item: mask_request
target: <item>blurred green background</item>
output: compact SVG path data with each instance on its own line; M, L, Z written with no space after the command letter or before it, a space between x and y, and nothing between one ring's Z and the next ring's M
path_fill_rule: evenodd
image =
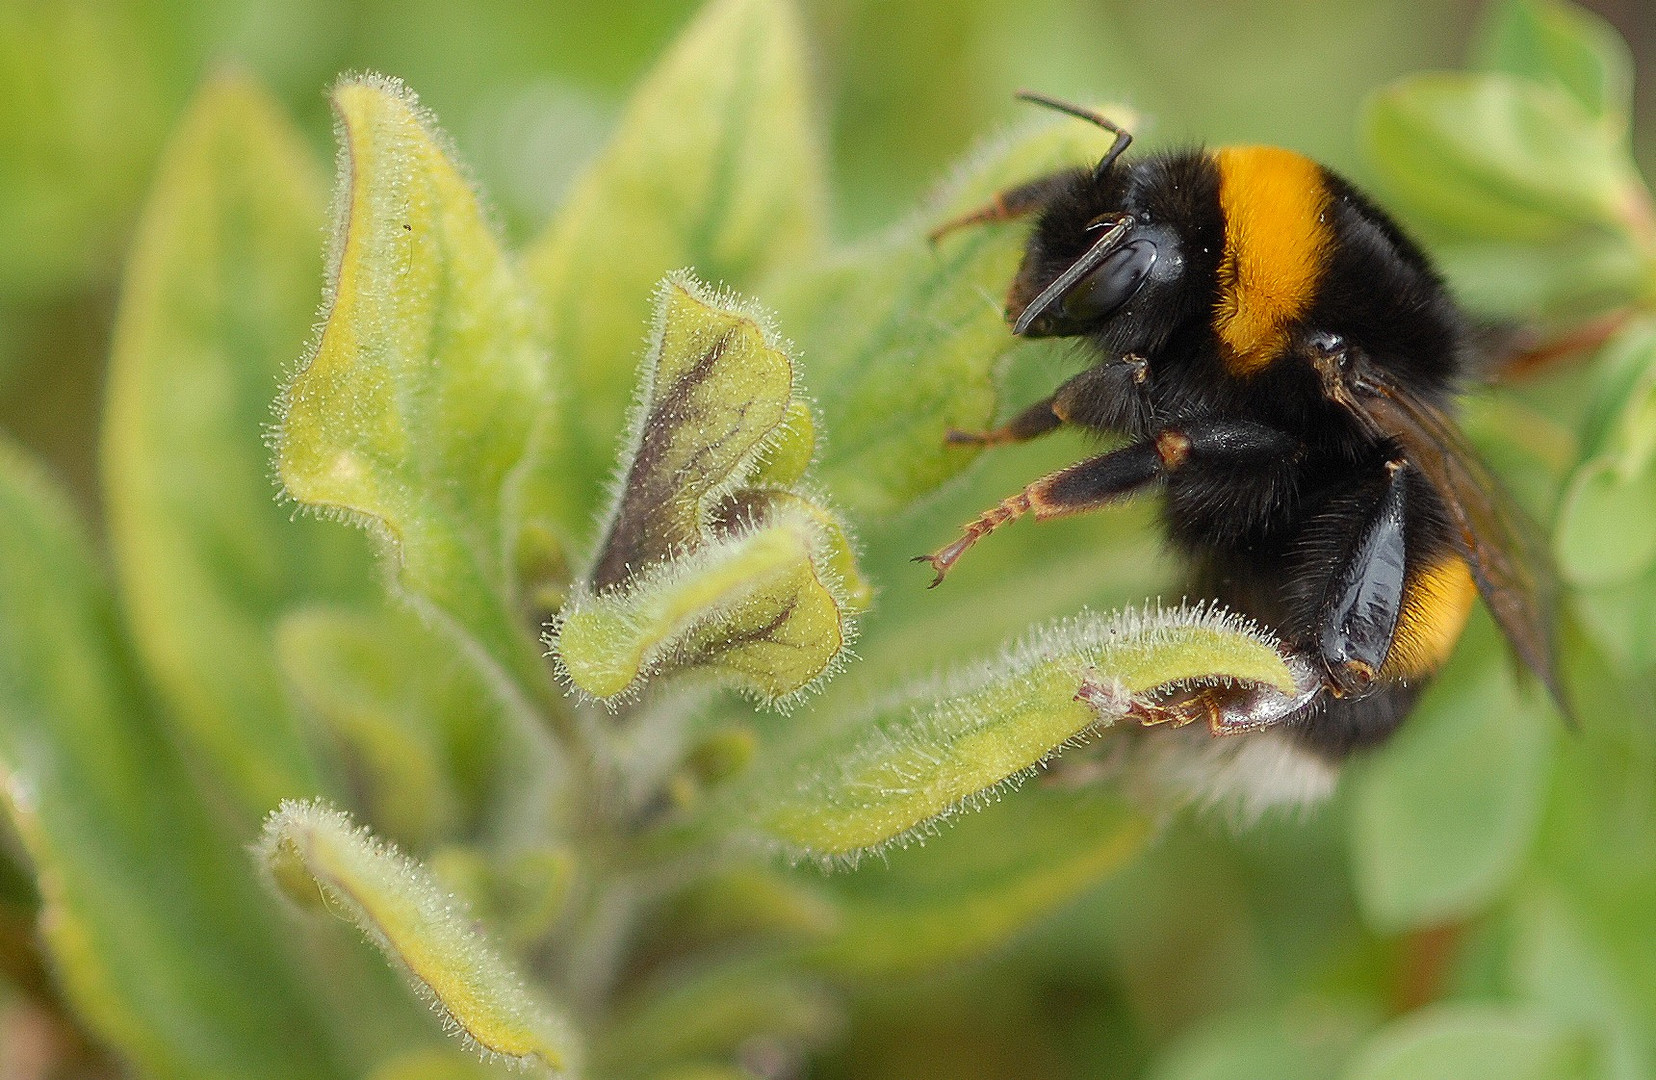
M340 71L369 69L402 77L439 114L514 242L542 223L583 161L596 150L633 82L691 15L693 0L488 0L460 5L430 0L251 0L247 2L6 0L0 4L0 424L54 465L94 514L91 436L121 256L162 141L203 76L220 64L251 70L284 101L324 156L332 153L324 91ZM1362 96L1404 72L1459 65L1483 7L1472 0L1210 0L951 0L807 0L802 5L815 49L821 118L830 134L839 232L856 235L903 214L961 152L1019 115L1010 93L1021 85L1076 97L1127 102L1147 115L1150 143L1268 141L1301 149L1361 179L1355 120ZM1656 47L1656 11L1641 0L1595 0L1642 60ZM1641 164L1656 161L1656 132L1649 107L1637 110L1636 148ZM1648 106L1656 82L1635 87Z
M635 80L692 14L696 0L484 0L90 3L0 0L0 426L46 460L97 521L95 446L116 284L134 220L162 142L206 73L224 64L252 71L300 121L321 160L333 154L325 90L341 71L369 69L404 78L442 119L515 247L537 231L582 163L599 147ZM1556 917L1554 880L1586 893L1627 883L1574 849L1576 815L1622 840L1621 868L1652 866L1652 836L1615 830L1650 820L1651 740L1592 725L1560 760L1560 789L1596 793L1602 777L1576 774L1613 758L1633 774L1605 787L1605 805L1563 801L1537 840L1537 885L1492 924L1385 936L1364 925L1353 895L1344 835L1353 827L1348 796L1307 820L1276 821L1238 836L1208 821L1174 827L1155 852L1013 953L955 974L870 994L856 1004L846 1049L821 1065L822 1076L991 1076L1310 1077L1328 1074L1380 1020L1457 989L1471 994L1516 982L1526 998L1564 997L1558 1015L1575 1012L1566 976L1592 987L1599 975L1556 963L1575 924ZM1148 145L1261 140L1300 149L1363 181L1356 117L1364 95L1409 71L1460 66L1484 6L1472 0L1207 0L928 0L803 0L830 147L838 234L857 237L905 215L963 152L1020 115L1010 93L1025 86L1080 99L1122 101L1144 114ZM1656 932L1640 925L1651 883L1629 868L1638 885L1603 900L1613 981L1643 992L1627 1004L1630 1060L1649 1062L1656 1017ZM1642 73L1656 51L1656 10L1645 0L1589 2L1625 35ZM1635 154L1647 175L1656 172L1656 79L1635 82ZM1503 934L1526 943L1510 970ZM1377 982L1394 987L1383 1006L1369 992Z

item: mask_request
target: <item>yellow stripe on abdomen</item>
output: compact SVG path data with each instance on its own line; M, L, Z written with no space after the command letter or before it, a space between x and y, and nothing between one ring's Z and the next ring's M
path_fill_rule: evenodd
M1448 658L1462 633L1478 591L1467 563L1452 555L1414 575L1407 583L1403 606L1382 673L1382 678L1403 679L1417 678L1435 672Z
M1226 147L1212 152L1220 176L1220 200L1225 223L1225 246L1221 261L1215 327L1225 351L1224 362L1231 374L1246 378L1266 368L1286 347L1291 323L1308 311L1326 261L1331 238L1326 219L1328 196L1319 165L1299 154L1271 146Z

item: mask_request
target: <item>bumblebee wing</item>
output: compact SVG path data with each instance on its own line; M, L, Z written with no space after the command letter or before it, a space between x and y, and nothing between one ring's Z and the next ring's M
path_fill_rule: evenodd
M1355 394L1353 404L1380 433L1395 440L1433 486L1449 513L1461 552L1490 611L1521 660L1540 678L1567 717L1570 712L1559 681L1554 633L1558 590L1549 555L1540 545L1541 530L1513 500L1444 411L1388 380Z

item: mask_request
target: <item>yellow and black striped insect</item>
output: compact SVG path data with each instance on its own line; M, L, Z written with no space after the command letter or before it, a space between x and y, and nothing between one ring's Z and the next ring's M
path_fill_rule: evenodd
M1164 492L1166 534L1193 564L1192 592L1259 619L1303 660L1313 684L1284 716L1229 709L1220 690L1168 700L1139 719L1180 723L1206 717L1216 733L1271 724L1299 746L1330 760L1388 737L1453 648L1480 592L1519 658L1560 698L1553 637L1554 585L1535 533L1459 433L1450 411L1470 357L1466 323L1427 258L1393 221L1347 182L1303 155L1269 146L1240 146L1123 158L1131 137L1102 116L1048 97L1020 95L1111 130L1116 140L1096 166L1044 175L938 230L1032 215L1035 222L1020 269L1008 292L1007 317L1020 337L1080 337L1097 362L993 432L949 434L950 441L988 445L1031 439L1066 424L1127 438L1127 444L1039 479L967 525L960 539L929 556L938 583L967 549L997 527L1026 514L1039 519L1090 511L1158 484Z

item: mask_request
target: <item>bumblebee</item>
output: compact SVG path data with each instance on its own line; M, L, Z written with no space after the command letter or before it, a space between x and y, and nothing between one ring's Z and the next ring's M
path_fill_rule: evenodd
M1123 159L1132 137L1101 115L1027 92L1019 96L1110 130L1115 140L1097 165L1045 175L938 229L933 240L961 226L1032 216L1034 226L1005 311L1016 336L1080 338L1097 361L996 430L948 433L950 442L985 446L1029 440L1066 424L1127 439L1124 445L1042 477L964 526L963 536L929 556L937 585L966 550L997 528L1026 514L1040 520L1091 511L1159 485L1167 537L1192 566L1191 593L1219 601L1273 629L1307 674L1307 686L1278 713L1235 707L1219 689L1183 695L1140 709L1140 722L1182 724L1205 717L1215 734L1273 726L1315 757L1330 761L1383 740L1402 722L1426 681L1446 662L1480 593L1514 651L1561 703L1553 630L1554 585L1537 534L1461 435L1450 413L1470 355L1468 325L1424 253L1375 204L1336 174L1296 152L1265 146L1230 146Z

